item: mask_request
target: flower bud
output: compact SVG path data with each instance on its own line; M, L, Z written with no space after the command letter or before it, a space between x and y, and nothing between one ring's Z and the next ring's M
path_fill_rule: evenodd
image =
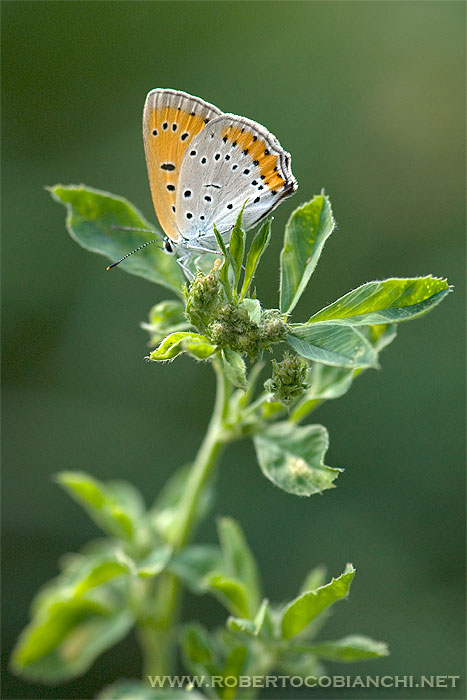
M210 273L206 275L199 270L189 289L185 291L186 303L186 309L185 313L188 321L199 330L204 331L209 324L211 318L215 315L217 307L220 303L219 283L217 273L217 268L215 265Z
M285 352L281 361L272 360L272 377L265 382L265 389L273 394L274 400L278 401L285 406L289 405L299 398L304 392L307 387L306 380L308 366L299 356Z

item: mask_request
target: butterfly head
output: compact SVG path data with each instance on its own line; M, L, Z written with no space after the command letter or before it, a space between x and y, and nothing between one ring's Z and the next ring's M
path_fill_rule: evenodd
M165 252L171 255L175 254L175 245L171 239L167 236L164 239L163 243L163 247Z

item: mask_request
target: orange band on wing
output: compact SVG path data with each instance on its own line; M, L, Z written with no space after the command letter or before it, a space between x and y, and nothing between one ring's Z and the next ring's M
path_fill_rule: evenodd
M247 152L254 164L259 167L261 176L270 190L275 190L279 189L285 185L285 180L278 173L277 169L278 155L270 154L266 142L259 137L247 130L232 126L224 128L222 134L223 138Z
M150 186L153 203L160 224L164 231L176 243L180 236L176 223L176 197L181 164L187 148L193 139L217 113L216 108L200 102L183 93L156 90L148 94L143 117L143 134Z

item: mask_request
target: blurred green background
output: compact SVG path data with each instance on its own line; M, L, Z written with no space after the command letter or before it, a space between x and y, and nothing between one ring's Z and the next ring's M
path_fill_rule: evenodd
M162 367L144 363L147 335L138 327L152 304L167 297L163 289L119 271L107 276L103 259L79 249L64 230L64 212L42 188L49 183L82 183L126 196L154 221L141 138L141 114L146 93L155 86L182 89L266 125L290 152L300 191L276 211L274 239L257 278L260 296L269 306L277 304L278 260L284 223L294 207L325 187L332 200L338 225L295 315L298 320L361 283L377 278L434 274L447 277L457 290L429 316L401 327L398 340L382 355L383 370L366 372L343 399L326 404L315 417L330 430L329 464L346 467L336 490L308 500L285 495L261 477L250 442L231 447L221 467L215 513L239 518L261 566L267 595L276 601L293 596L309 567L323 562L334 576L351 560L358 569L349 601L338 605L323 635L327 640L359 631L389 642L392 656L378 662L329 669L344 674L464 675L464 494L463 309L465 208L464 204L465 4L454 2L193 2L3 2L3 184L4 498L3 654L6 661L14 640L28 618L28 605L36 589L57 572L57 558L98 533L83 513L52 483L51 474L62 469L84 469L101 479L131 479L151 500L172 471L193 456L208 421L214 389L210 368L184 358ZM89 698L114 677L139 674L139 653L132 638L101 658L86 677L53 689L32 685L4 672L3 698ZM311 695L326 698L465 698L465 686L452 690L322 690ZM188 597L185 615L215 625L223 621L223 611L212 599ZM214 516L202 528L198 539L215 540ZM282 690L278 696L305 698L310 691Z

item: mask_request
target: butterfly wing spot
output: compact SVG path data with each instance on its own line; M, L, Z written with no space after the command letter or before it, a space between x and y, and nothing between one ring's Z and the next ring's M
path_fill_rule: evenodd
M193 215L191 212L187 212L186 214L186 218L189 219L190 219L194 216Z
M212 198L208 195L206 195L205 194L204 199L207 202L211 202L212 200Z
M158 133L157 129L153 129L152 134L152 135L156 137L158 134Z
M162 170L169 171L174 171L175 169L175 165L172 163L164 163L160 166Z
M189 136L189 133L188 132L184 132L181 136L181 141L185 141Z
M178 127L177 123L173 123L172 126L172 131L174 132L176 131Z
M201 162L201 164L205 165L207 161L208 160L204 157L203 157L200 162Z
M244 175L248 175L250 172L250 170L249 169L245 169L243 172Z
M166 189L167 187L167 190L171 192L175 191L175 186L172 184L167 184Z
M256 197L254 200L255 205L257 203L259 203L260 199L260 197Z
M214 157L214 158L217 162L219 160L221 155L220 153L216 153Z
M192 193L190 190L186 190L184 193L184 197L186 198L190 198Z
M233 208L233 204L231 203L230 202L227 206L227 209L231 210Z
M197 153L196 150L191 150L189 155L192 157L196 156Z

